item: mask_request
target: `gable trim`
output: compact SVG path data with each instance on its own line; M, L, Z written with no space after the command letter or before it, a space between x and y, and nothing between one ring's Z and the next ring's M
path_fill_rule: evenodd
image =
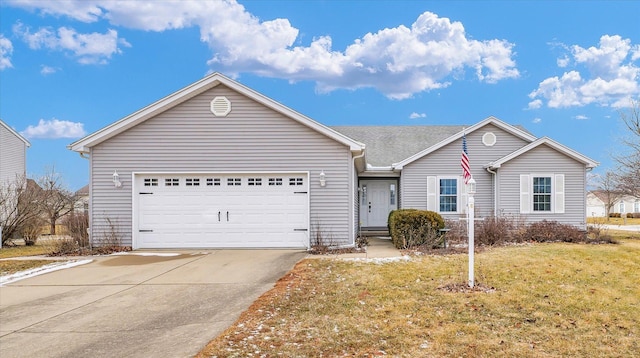
M365 145L354 140L327 127L255 91L216 72L161 99L93 133L70 144L67 148L80 153L89 153L90 148L103 142L143 122L208 90L222 84L254 100L259 103L284 115L336 141L349 147L351 151L360 151L364 150Z
M491 116L476 124L420 152L400 162L392 164L392 167L397 170L401 169L405 166L459 139L463 137L464 134L468 134L480 129L489 124L491 124L506 131L511 134L529 142L535 141L536 137L512 125L506 123L493 116Z
M575 160L585 164L586 167L591 169L597 167L599 163L567 147L547 137L543 137L525 146L502 158L488 164L485 168L494 169L498 169L505 163L544 144Z
M0 125L1 125L5 128L12 134L19 139L28 147L32 146L31 145L29 141L17 132L7 125L4 121L0 120Z

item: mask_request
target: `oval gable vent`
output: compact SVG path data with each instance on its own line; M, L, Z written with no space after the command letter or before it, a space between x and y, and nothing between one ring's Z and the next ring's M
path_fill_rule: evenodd
M230 113L231 109L231 103L226 97L222 96L218 96L213 99L210 104L210 109L213 114L218 117L222 117L226 116Z

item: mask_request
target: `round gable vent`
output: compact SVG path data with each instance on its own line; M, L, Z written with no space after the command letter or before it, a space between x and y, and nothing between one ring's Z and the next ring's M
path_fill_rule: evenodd
M496 144L497 139L495 134L491 132L486 132L482 137L482 141L485 146L492 146Z
M210 104L210 109L213 114L218 117L222 117L226 116L230 113L231 109L231 103L226 97L222 96L218 96L213 99Z

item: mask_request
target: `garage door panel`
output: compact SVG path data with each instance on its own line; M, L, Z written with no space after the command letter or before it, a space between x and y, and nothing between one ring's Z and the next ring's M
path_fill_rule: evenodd
M137 247L146 248L215 247L307 247L309 242L308 235L308 214L307 175L298 173L252 174L215 174L189 174L141 175L136 177L138 206L137 210L138 228L136 235ZM145 187L145 183L153 183L155 178L157 185ZM172 185L164 185L165 181ZM194 183L201 183L197 187Z

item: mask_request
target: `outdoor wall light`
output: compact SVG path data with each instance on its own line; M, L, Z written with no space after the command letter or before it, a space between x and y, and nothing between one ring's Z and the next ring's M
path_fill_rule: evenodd
M476 182L474 178L472 177L471 177L467 185L468 186L467 189L468 194L472 195L476 193Z
M118 188L122 186L122 184L119 179L119 175L115 169L114 172L112 176L113 178L113 182L115 187Z
M319 175L320 186L323 187L325 187L326 183L326 174L322 170L321 173Z

